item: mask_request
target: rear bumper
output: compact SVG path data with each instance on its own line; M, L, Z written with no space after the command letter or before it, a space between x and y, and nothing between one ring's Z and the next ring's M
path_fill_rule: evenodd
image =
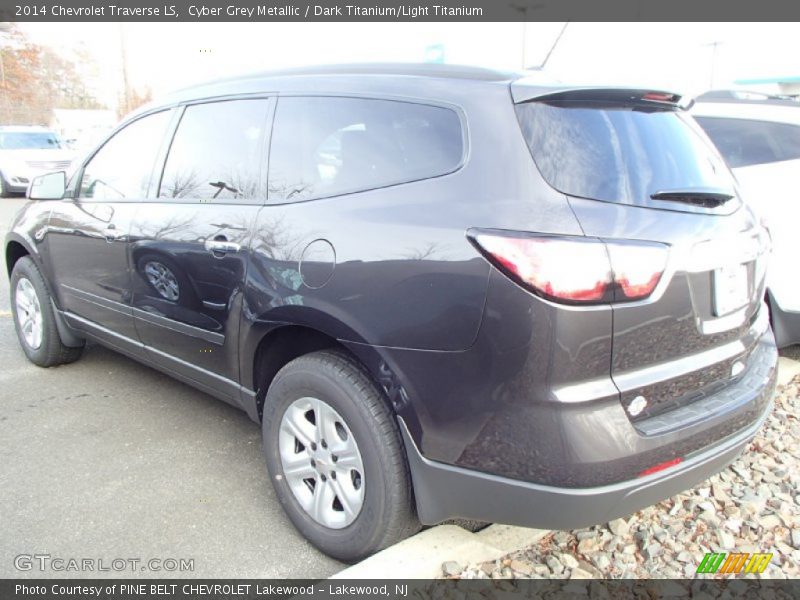
M771 410L776 377L775 363L778 355L769 331L761 341L758 359L739 383L724 392L738 409L731 413L711 415L709 421L753 415L738 431L682 456L683 460L679 465L654 474L604 485L580 487L578 478L574 479L577 487L558 487L504 477L429 460L422 455L411 437L404 421L400 420L413 480L419 518L426 525L453 518L462 518L549 529L570 529L600 523L629 514L692 487L718 472L735 459L755 435ZM663 454L649 464L657 464L674 457L669 447L662 447ZM594 469L603 470L603 462L594 462ZM673 434L648 438L652 442ZM574 470L579 473L584 465L577 463ZM737 398L730 398L735 391Z
M757 432L767 413L760 420L735 436L692 457L670 470L634 480L594 488L557 488L503 478L430 461L421 456L404 427L402 427L410 462L419 519L425 524L435 524L451 518L461 518L547 529L572 529L601 523L630 514L692 487L718 472L737 458Z
M26 193L31 177L27 172L23 173L16 170L14 171L10 171L4 170L0 175L2 178L5 190L12 193Z
M11 179L11 180L4 178L4 185L7 191L13 193L21 193L23 194L27 192L28 184L20 182L17 178Z

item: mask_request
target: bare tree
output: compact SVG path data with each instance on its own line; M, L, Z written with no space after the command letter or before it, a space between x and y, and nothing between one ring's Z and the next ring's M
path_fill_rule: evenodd
M56 54L51 50L33 43L13 25L4 24L0 36L0 122L4 124L49 125L53 108L103 108L86 87L73 62Z

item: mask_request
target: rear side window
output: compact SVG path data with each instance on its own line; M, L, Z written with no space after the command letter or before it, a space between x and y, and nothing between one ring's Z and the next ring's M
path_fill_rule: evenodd
M711 117L695 117L717 147L729 165L733 168L790 160L800 159L800 127L791 124L753 120Z
M263 139L266 123L268 101L263 99L250 99L208 103L188 106L184 112L169 150L160 187L159 197L192 199L205 202L233 201L257 198Z
M294 201L333 196L435 177L452 172L461 164L464 149L461 122L456 112L447 108L395 101L353 98L288 97L279 99L272 137L269 174L269 199L274 202Z
M90 160L84 169L79 190L79 197L86 199L108 200L141 199L145 198L156 157L165 134L169 121L169 111L163 111L133 121L111 137Z
M592 199L638 205L647 205L652 194L665 191L705 188L733 189L733 182L727 167L699 128L687 117L677 111L651 107L599 104L595 106L588 102L564 102L558 103L530 102L516 106L517 112L524 136L538 169L549 184L565 194Z

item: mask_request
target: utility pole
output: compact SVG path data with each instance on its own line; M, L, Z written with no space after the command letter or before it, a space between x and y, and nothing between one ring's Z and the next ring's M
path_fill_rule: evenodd
M710 76L709 89L715 89L716 72L718 53L718 48L723 42L718 40L702 45L703 46L707 46L712 48L711 67L710 72Z
M120 22L119 26L121 59L122 66L123 88L124 105L120 115L122 115L129 113L130 101L130 91L128 75L126 39L125 32L124 23Z
M510 6L522 15L522 49L521 64L522 70L527 70L527 38L528 12L531 7L531 0L527 0L520 4L511 2ZM565 22L555 40L551 46L543 62L536 68L543 69L553 53L560 41L570 22ZM541 4L537 4L532 7L535 10L541 8Z
M544 69L548 61L556 48L568 26L570 22L565 22L563 26L540 66L539 67L540 69Z
M3 54L3 50L5 46L6 39L6 34L11 33L13 29L13 25L10 23L0 23L0 85L5 86L5 74Z
M0 110L2 110L2 118L6 119L8 115L8 98L6 88L5 89L6 84L4 58L4 51L6 46L7 38L6 36L12 32L14 26L10 23L0 23L0 98L3 100L0 103Z
M526 42L527 26L527 6L524 10L524 19L522 23L522 48L521 65L523 71L526 67L526 54L527 46Z
M522 15L522 31L521 29L522 37L521 60L521 69L524 71L526 67L527 41L526 43L527 31L527 24L529 3L525 3L521 4L511 3L510 6Z

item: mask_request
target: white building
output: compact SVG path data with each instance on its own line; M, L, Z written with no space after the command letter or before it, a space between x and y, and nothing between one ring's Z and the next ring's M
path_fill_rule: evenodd
M111 110L87 109L54 109L51 123L51 127L57 132L61 139L80 149L86 148L98 142L118 121L115 112Z

